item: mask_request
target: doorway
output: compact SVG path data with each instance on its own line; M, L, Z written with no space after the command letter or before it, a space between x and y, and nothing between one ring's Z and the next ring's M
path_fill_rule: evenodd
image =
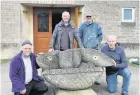
M55 25L59 23L60 22L62 18L61 17L62 14L60 13L53 13L52 11L52 33L54 31Z
M69 8L63 7L65 8L53 8L52 11L52 33L54 29L56 24L58 24L62 19L62 14L65 10L66 11L70 12L70 8Z
M61 20L62 12L67 11L74 14L72 17L73 17L74 24L77 26L78 24L78 11L77 9L79 8L70 8L72 7L66 8L67 7L60 8L56 8L40 7L34 7L33 10L33 26L34 42L34 53L36 53L36 54L40 52L48 52L49 47L52 35L54 29L56 24L58 24Z

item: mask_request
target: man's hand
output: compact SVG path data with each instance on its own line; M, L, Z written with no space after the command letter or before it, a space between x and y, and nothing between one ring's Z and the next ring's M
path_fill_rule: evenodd
M45 54L43 52L39 52L38 54Z
M115 61L114 67L116 67L116 63L117 64Z
M26 92L26 87L24 90L20 91L20 94L25 94Z
M113 67L117 67L116 66L117 63L114 61L116 60L112 60L115 62L112 63L115 63L113 66Z
M55 49L50 48L48 52L51 52Z
M116 67L117 63L116 61L115 64L112 66Z

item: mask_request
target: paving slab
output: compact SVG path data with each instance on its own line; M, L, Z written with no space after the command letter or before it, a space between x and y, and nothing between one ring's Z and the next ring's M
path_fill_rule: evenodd
M5 63L7 64L1 64L1 70L0 68L1 72L1 93L0 95L13 95L13 93L11 91L11 82L9 78L9 63ZM106 88L107 86L106 82L106 78L105 73L100 77L101 78L97 81L100 82L100 85L93 85L92 89L98 94L96 95L121 95L122 78L121 76L118 76L118 81L119 79L118 84L118 88L116 92L117 93L110 94L112 93L108 93ZM130 70L132 74L131 77L131 81L129 91L129 95L139 95L139 68L137 67L129 67Z

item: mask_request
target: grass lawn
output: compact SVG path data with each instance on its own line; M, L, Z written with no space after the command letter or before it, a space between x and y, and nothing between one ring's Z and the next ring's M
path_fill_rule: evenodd
M132 63L130 63L128 61L128 65L134 67L138 67L140 66Z
M140 65L134 64L129 62L129 59L131 58L127 58L127 62L129 66L135 67L139 67ZM140 61L139 62L140 64Z

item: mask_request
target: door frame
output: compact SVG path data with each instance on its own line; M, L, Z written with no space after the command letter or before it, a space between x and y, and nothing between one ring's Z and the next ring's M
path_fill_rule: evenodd
M35 26L37 26L37 23L34 23L36 19L37 21L37 19L34 13L34 8L40 8L38 7L33 7L33 36L34 47L33 52L36 53L37 49L38 48L35 48L36 43L35 40L37 33L34 33L35 31ZM49 9L49 33L50 31L49 35L51 41L52 35L52 8L48 7L45 7ZM75 7L74 10L74 14L75 18L74 23L75 23L75 27L78 28L78 21L79 11L78 7ZM77 43L78 42L74 41L74 46L77 47ZM73 8L72 6L71 8ZM48 48L49 48L49 47L48 46Z
M42 9L40 7L33 7L33 35L34 47L33 52L36 53L37 53L38 49L39 48L35 47L37 43L35 42L37 41L35 41L37 37L42 36L43 36L43 34L41 35L42 34L37 31L38 25L37 26L38 23L37 18L38 17L34 15L37 15L35 13L35 9L37 8L38 9ZM49 36L46 37L49 37L49 41L50 41L52 34L52 12L51 8L45 7L45 8L49 10L49 33L45 33ZM35 27L36 25L37 27ZM44 8L44 7L43 6L43 8ZM35 22L36 22L36 23L35 24ZM47 51L46 50L46 52L47 52Z

